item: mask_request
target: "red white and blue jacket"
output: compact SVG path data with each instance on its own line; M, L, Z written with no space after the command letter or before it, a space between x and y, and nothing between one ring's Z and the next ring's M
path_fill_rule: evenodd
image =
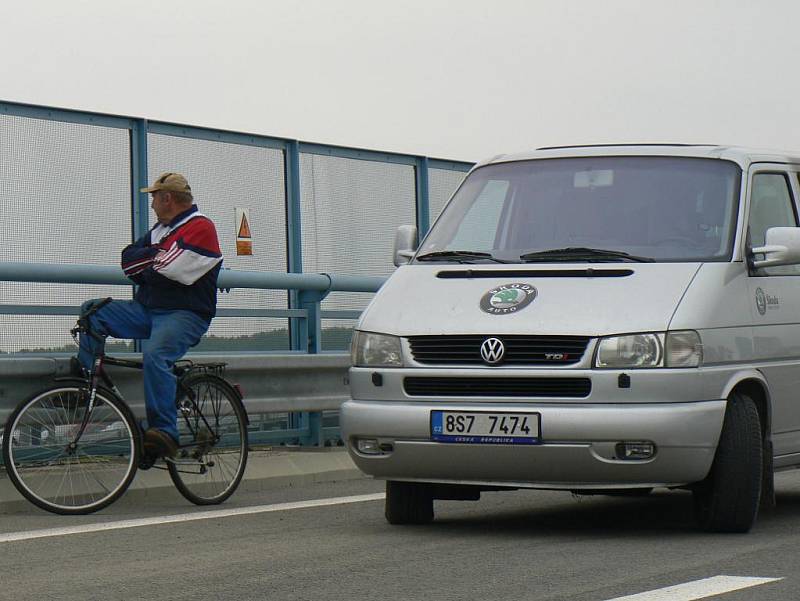
M122 251L122 268L126 275L139 286L134 298L143 305L152 309L185 309L194 311L210 321L216 313L217 293L217 279L223 260L214 224L194 206L178 215L167 225L158 223L146 234Z

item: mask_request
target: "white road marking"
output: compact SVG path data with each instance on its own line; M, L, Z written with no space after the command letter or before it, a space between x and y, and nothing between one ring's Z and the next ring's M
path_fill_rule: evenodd
M612 599L608 601L692 601L781 580L783 578L767 578L728 576L720 575L712 577L668 587Z
M83 525L79 526L4 533L0 533L0 543L87 533L131 528L164 524L264 513L364 502L385 499L384 493L371 494L310 500L304 501L197 512L148 518L134 519Z

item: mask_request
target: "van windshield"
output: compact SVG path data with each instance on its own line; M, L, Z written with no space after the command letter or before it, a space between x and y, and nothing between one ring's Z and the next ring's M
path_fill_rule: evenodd
M730 261L737 213L741 170L735 163L716 159L664 157L593 157L589 158L542 159L496 164L478 168L466 179L433 227L416 256L416 261L501 262L554 262L679 261Z

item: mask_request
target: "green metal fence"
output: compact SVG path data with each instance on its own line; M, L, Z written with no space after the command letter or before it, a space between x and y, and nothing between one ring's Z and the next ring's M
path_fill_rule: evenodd
M199 208L216 222L228 270L265 273L326 273L383 278L393 271L391 252L394 230L400 224L415 224L423 234L472 164L426 157L335 146L135 118L0 101L0 203L5 231L0 261L101 266L117 266L120 248L146 232L154 219L147 195L137 191L163 171L179 171L189 177ZM284 289L238 287L220 296L218 316L198 350L211 352L326 351L346 349L356 319L372 294L364 292L334 291L324 297L288 286ZM54 281L26 282L0 281L0 353L72 352L68 331L76 308L87 298L106 296L130 299L133 289L126 283L72 285ZM236 254L242 214L247 215L253 254ZM320 310L320 336L310 340L304 311ZM114 350L134 350L124 345Z

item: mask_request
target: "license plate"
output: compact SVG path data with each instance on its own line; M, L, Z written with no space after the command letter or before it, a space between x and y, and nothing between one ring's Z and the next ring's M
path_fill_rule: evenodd
M488 412L469 412L431 411L431 437L432 441L471 444L540 444L540 413Z

